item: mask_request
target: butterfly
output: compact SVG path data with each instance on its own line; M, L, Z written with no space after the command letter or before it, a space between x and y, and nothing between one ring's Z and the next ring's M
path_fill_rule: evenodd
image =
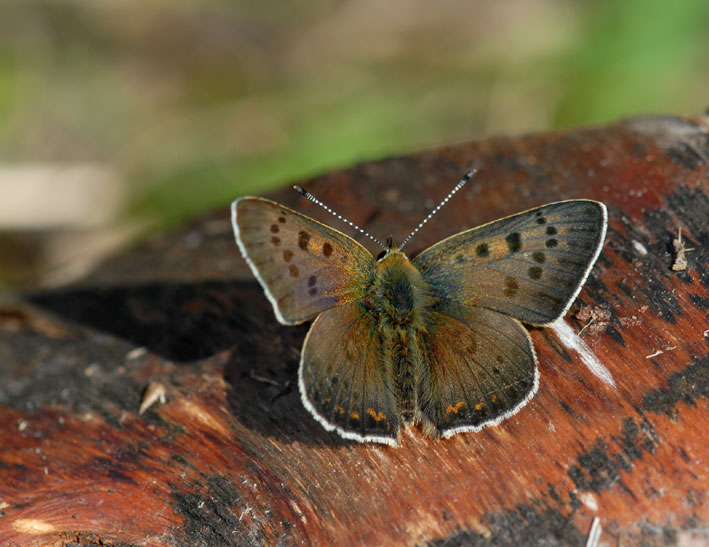
M298 375L299 390L304 406L323 427L347 439L396 445L402 426L418 423L425 435L447 437L497 424L518 412L536 393L540 376L531 338L522 323L545 327L564 316L582 287L599 254L605 238L608 211L601 202L581 199L551 203L452 235L409 259L400 249L433 214L429 215L397 249L388 241L386 246L352 223L342 218L386 249L377 259L355 239L278 203L258 197L243 197L232 202L232 222L237 245L269 300L280 323L291 326L314 319L302 349ZM473 176L469 171L434 212ZM341 217L298 186L298 190L336 216Z

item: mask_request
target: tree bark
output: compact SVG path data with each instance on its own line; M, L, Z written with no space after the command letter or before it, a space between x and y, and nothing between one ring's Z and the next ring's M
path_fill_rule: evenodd
M235 246L226 203L222 210L107 261L79 284L5 299L0 311L0 545L287 545L296 544L583 545L594 517L600 517L603 542L612 545L709 543L709 399L709 118L652 117L600 127L460 144L409 156L368 163L301 183L306 189L379 238L402 239L472 165L480 169L476 178L418 233L407 247L410 256L452 233L548 202L573 198L592 198L609 206L609 230L603 251L576 303L556 328L530 328L541 371L539 392L522 411L497 426L443 440L426 438L416 427L406 430L397 448L346 441L324 430L302 406L297 385L298 356L308 326L282 327ZM336 220L289 189L268 196L349 234ZM138 413L144 391L150 383L164 386L168 401ZM687 251L687 268L673 272L679 228ZM370 241L356 237L376 255Z

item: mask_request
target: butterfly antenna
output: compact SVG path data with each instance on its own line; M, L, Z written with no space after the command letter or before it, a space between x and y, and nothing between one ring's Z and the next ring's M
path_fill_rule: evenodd
M300 186L294 184L293 189L308 199L321 207L341 221L347 224L369 238L384 249L388 251L390 247L388 247L377 239L361 228L349 220L337 213Z
M457 192L475 175L477 171L475 168L466 173L463 177L449 193L423 220L404 240L399 246L397 250L401 250L416 233L449 201L449 199Z

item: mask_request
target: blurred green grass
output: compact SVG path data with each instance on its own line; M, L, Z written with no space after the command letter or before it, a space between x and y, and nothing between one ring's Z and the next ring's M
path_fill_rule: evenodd
M301 178L366 160L481 136L599 123L638 114L700 112L709 103L709 4L706 0L595 2L537 0L496 3L448 0L432 5L421 0L403 2L301 0L295 3L242 1L166 2L162 1L68 2L16 0L0 4L0 160L4 163L61 162L102 163L113 167L129 187L130 199L122 215L149 219L164 228L210 208L225 207L237 195L262 192Z

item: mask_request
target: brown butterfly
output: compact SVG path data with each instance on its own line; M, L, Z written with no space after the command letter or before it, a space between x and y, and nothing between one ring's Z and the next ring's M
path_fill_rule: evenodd
M589 200L571 200L548 204L450 236L410 259L400 250L411 235L397 248L379 243L386 251L377 259L353 238L263 197L244 197L232 202L232 221L237 244L269 300L280 323L291 326L315 318L303 346L299 371L299 388L304 405L321 425L349 439L395 445L403 424L419 423L426 434L446 437L499 423L519 411L536 393L539 375L533 343L521 322L544 327L563 317L579 292L599 254L605 238L608 213L603 203ZM473 176L470 171L434 212ZM338 216L301 188L300 192ZM433 212L413 231L412 235L432 216Z

